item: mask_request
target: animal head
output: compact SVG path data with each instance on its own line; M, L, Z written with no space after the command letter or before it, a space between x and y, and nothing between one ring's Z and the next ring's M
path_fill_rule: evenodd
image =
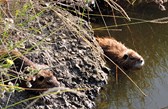
M136 69L140 69L144 64L144 59L135 51L126 47L125 45L120 42L119 42L113 38L96 38L99 44L102 48L104 52L104 54L108 57L118 65L122 68L126 70ZM107 60L109 60L108 58Z
M59 86L59 83L56 78L51 71L44 69L46 70L40 70L40 71L37 75L36 80L37 78L36 82L37 80L38 84L43 86L45 84L47 88Z
M140 69L144 64L145 63L143 57L142 59L142 55L141 57L138 53L131 49L127 49L123 55L122 58L122 62L121 63L122 65L121 66L125 69Z
M57 87L61 84L57 81L57 78L52 74L54 73L47 69L42 69L37 73L39 74L35 75L35 81L33 81L31 82L33 87L35 88L39 88L44 89L42 88L46 89L56 87Z

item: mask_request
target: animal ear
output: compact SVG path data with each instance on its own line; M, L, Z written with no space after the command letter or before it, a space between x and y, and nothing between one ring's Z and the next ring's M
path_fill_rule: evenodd
M128 56L128 54L124 54L123 59L126 60L127 60Z

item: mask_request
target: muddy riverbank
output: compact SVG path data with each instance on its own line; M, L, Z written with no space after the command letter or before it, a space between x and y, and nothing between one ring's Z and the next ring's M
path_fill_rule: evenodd
M45 109L43 108L54 109L76 109L91 108L95 107L94 100L100 89L103 85L107 83L107 74L102 71L102 68L105 64L101 56L102 51L95 39L91 26L87 22L80 18L72 15L72 14L65 10L62 10L61 7L56 6L53 4L48 5L45 3L35 3L31 4L26 4L25 7L27 8L24 15L19 15L15 18L11 19L15 22L10 22L9 19L2 19L7 22L1 25L2 28L11 25L6 31L9 33L7 37L2 36L2 46L6 47L9 46L7 42L11 41L13 43L13 47L18 49L24 53L28 50L28 52L24 55L32 61L39 64L45 64L51 67L51 69L59 82L60 82L60 87L55 89L48 94L39 99L37 98L31 98L37 96L37 95L32 92L26 91L19 92L15 91L10 93L6 91L3 96L0 100L0 104L1 108L7 108L16 109L28 108ZM30 99L32 100L23 101L26 99Z
M105 62L101 55L103 52L95 39L93 30L89 22L86 21L81 18L81 11L75 16L71 9L75 9L78 7L90 11L95 9L90 8L89 5L94 8L94 0L89 2L83 3L82 1L77 4L77 2L64 1L59 3L56 3L52 1L32 2L28 2L24 5L10 3L14 5L13 9L17 9L11 11L12 16L10 15L3 15L2 22L0 26L1 34L1 46L14 49L15 48L19 49L28 58L32 61L39 64L47 64L54 73L54 75L60 83L60 87L56 87L44 93L45 95L38 96L38 95L32 92L28 91L23 91L19 92L15 90L15 92L3 92L5 90L0 90L2 92L1 96L0 101L0 108L19 109L25 108L36 109L74 109L95 108L95 100L101 88L106 84L107 84L108 76L103 70L105 65ZM11 16L12 18L5 19L5 18ZM3 85L0 85L1 89L3 89ZM0 84L3 84L2 80ZM10 9L13 7L8 7Z

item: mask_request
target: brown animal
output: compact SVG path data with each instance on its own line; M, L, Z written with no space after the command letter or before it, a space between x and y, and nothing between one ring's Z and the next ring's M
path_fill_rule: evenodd
M56 78L53 74L54 73L47 68L50 68L46 65L41 65L33 62L26 57L17 50L13 50L9 51L5 49L0 49L0 56L3 56L0 58L7 56L11 56L14 61L15 67L17 71L15 72L10 72L11 74L16 75L16 72L20 72L21 71L25 73L23 74L28 74L31 76L27 77L27 80L23 81L22 81L21 85L25 86L25 81L30 83L32 86L32 88L37 88L42 90L43 91L49 88L55 87L59 86L59 83ZM30 75L30 71L28 70L34 70L34 73ZM40 90L39 91L40 93Z
M104 52L105 55L107 56L120 67L124 69L125 70L140 69L144 64L144 60L138 53L133 50L128 48L123 44L120 42L119 42L113 38L98 38L100 37L96 38L99 44L102 48Z
M35 65L37 70L38 70L38 73L34 76L35 78L35 82L33 79L29 79L31 80L30 83L32 84L32 88L40 88L45 90L49 88L56 87L58 87L60 84L57 80L55 76L54 76L52 71L48 69L50 68L46 65L43 65L37 64Z

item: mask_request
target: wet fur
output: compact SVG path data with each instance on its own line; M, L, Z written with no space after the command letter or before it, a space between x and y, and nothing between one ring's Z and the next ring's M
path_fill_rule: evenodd
M99 44L102 48L104 52L105 55L107 56L119 66L125 70L136 69L140 69L144 64L144 59L135 51L126 47L125 45L120 42L119 42L113 38L97 38L99 37L96 38Z

